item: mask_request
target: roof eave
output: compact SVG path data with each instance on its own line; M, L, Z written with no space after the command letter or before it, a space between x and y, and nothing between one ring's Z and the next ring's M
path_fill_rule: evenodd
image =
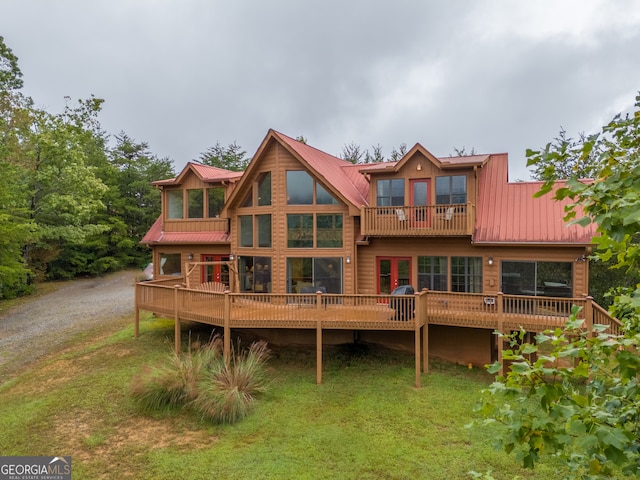
M586 247L593 246L593 243L589 242L555 242L533 241L496 241L486 240L478 241L472 240L472 245L485 246L520 246L529 247L533 246L540 247L556 246L567 247Z

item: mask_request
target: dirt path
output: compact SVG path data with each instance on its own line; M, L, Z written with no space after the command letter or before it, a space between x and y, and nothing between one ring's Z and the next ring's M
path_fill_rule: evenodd
M70 337L89 329L103 325L105 321L113 322L133 313L135 271L124 271L97 278L76 280L62 283L55 291L29 300L22 304L0 314L0 383L36 359L62 348Z

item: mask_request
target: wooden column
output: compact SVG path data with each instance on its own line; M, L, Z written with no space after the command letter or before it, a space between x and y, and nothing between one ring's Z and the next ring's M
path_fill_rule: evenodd
M322 307L322 294L319 290L316 294L316 362L317 366L316 379L316 383L319 385L322 381L322 336L323 338L322 325L321 315Z
M139 303L139 297L140 287L137 283L134 287L134 333L135 339L139 337L139 333L140 312L138 307Z
M181 330L179 314L178 295L178 291L180 287L175 286L174 289L174 311L175 333L175 353L180 355L181 349Z
M420 328L420 324L419 320L415 317L415 328L414 332L415 342L415 373L416 377L415 388L421 388L421 358L420 345L421 341Z
M428 358L429 348L429 331L428 333L429 325L429 315L427 307L427 301L429 293L425 290L423 290L423 294L419 296L420 301L421 309L420 313L423 319L423 344L423 371L427 373L429 372L429 362Z
M503 292L498 292L496 300L497 302L497 331L501 334L503 334L504 313L503 296ZM496 337L498 360L501 366L499 373L499 375L504 375L503 350L503 339L500 335L496 335Z
M229 292L225 292L224 297L224 320L223 343L223 353L224 359L228 366L230 361L231 337L230 321L231 309L231 298Z
M414 331L415 353L415 360L416 388L421 388L421 372L422 368L421 347L421 330L422 320L421 295L418 293L414 295L413 301L415 309L414 318L415 326Z

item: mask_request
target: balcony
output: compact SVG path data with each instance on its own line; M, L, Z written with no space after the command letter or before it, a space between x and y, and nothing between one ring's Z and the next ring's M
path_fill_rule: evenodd
M361 212L361 230L363 235L370 236L391 236L395 237L430 236L468 236L472 235L475 222L475 206L470 203L465 204L414 206L370 207L364 207Z

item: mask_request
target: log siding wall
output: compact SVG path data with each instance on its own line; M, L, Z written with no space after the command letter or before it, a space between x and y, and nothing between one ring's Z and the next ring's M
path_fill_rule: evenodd
M355 260L355 249L353 240L356 236L355 227L355 217L351 216L347 205L343 203L336 205L287 205L286 172L290 170L305 170L304 166L282 146L273 140L264 151L260 161L260 168L255 170L239 195L240 201L244 200L250 188L256 189L256 181L262 172L271 172L272 186L272 204L268 206L256 206L254 197L254 206L233 208L230 212L231 222L231 249L236 256L260 256L271 257L272 265L272 293L285 293L287 286L287 258L316 257L338 257L343 259L343 281L344 293L354 293L354 262L347 264L345 260L347 256ZM343 248L287 248L287 217L289 213L311 214L326 213L343 214ZM244 248L239 246L238 215L257 215L267 213L272 214L272 248ZM321 178L314 177L315 181L326 186Z

